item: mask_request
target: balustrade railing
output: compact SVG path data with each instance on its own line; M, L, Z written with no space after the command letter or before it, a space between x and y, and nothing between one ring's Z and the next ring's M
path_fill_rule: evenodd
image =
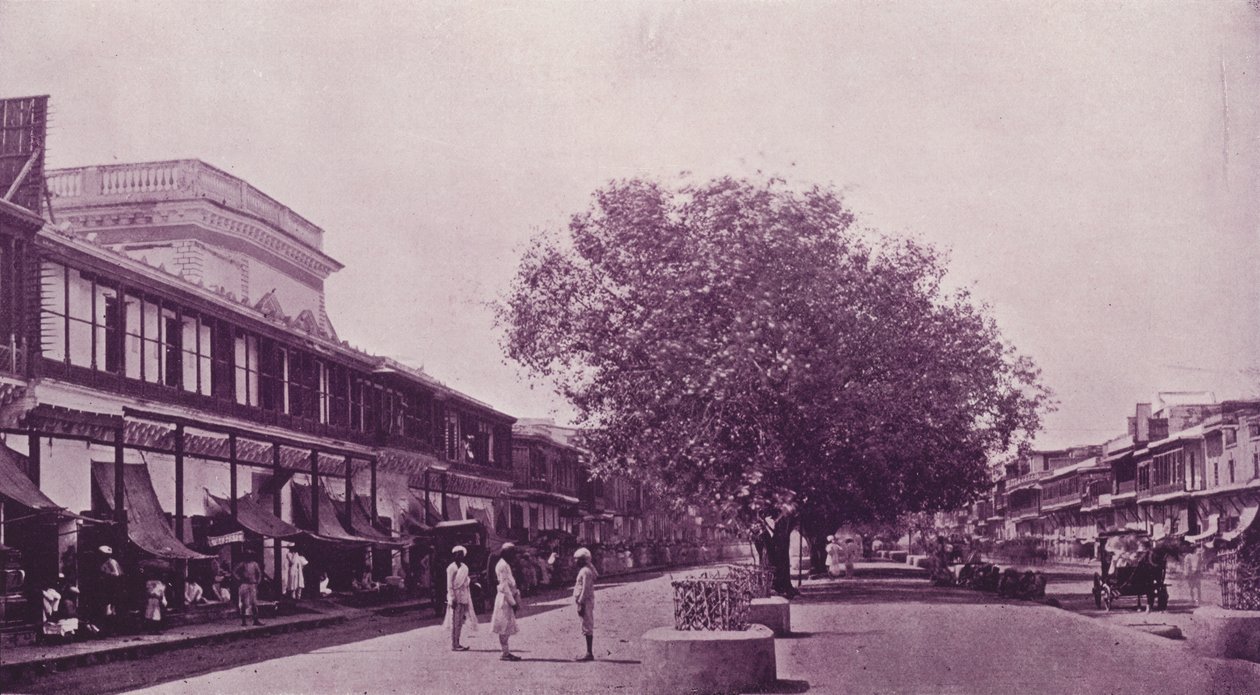
M54 206L106 202L110 200L136 201L152 198L159 200L183 197L206 198L262 219L314 248L322 249L322 230L269 196L245 182L198 160L175 160L171 161L85 167L49 171L46 178Z

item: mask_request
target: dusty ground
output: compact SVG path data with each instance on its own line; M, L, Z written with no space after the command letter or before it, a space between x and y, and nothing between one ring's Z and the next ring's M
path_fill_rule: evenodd
M1044 605L998 600L966 589L932 589L919 579L882 578L809 583L807 594L793 604L794 637L776 641L780 681L767 692L944 693L1260 693L1260 665L1192 656L1184 643L1163 639ZM576 664L570 660L582 650L576 617L565 596L535 603L524 616L513 649L526 659L518 664L498 661L495 637L486 631L468 641L473 651L452 654L439 627L415 622L415 617L388 618L353 628L361 633L295 635L255 645L252 663L205 672L213 655L204 655L200 675L168 681L186 657L172 654L172 664L124 664L168 673L150 693L255 693L359 692L382 693L636 693L641 653L639 638L648 628L670 623L668 577L654 576L599 587L597 664Z

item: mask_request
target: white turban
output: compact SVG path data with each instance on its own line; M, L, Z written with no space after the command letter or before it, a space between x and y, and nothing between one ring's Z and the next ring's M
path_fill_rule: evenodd
M509 541L504 543L503 544L500 549L502 551L509 550L515 548L515 544Z
M451 552L454 554L456 553L467 554L467 549L461 545L457 545L452 548Z
M591 559L591 552L587 548L583 547L576 550L574 554L574 558L576 559L580 558Z
M833 535L828 535L827 538L828 541L833 541L835 540L835 536Z
M98 548L100 553L108 555L113 553L111 546L103 545Z

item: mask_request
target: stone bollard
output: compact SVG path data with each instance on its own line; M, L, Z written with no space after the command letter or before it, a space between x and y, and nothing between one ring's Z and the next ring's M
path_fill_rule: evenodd
M1191 624L1187 630L1186 639L1192 650L1202 655L1220 658L1237 658L1260 663L1260 611L1232 610L1209 606L1197 608L1191 616Z
M774 635L770 628L754 623L745 630L682 631L667 627L653 629L644 634L643 673L639 691L650 694L741 692L760 689L775 682L777 677Z
M791 633L790 603L786 598L776 596L767 598L752 599L749 608L748 623L763 625L771 629L776 636L785 636Z

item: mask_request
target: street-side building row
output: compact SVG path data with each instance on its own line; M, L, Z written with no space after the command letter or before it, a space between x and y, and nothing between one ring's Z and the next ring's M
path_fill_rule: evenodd
M24 575L27 588L84 580L99 566L104 545L127 565L149 557L176 563L183 575L207 585L245 551L257 553L266 574L283 584L290 548L298 546L332 585L346 587L361 576L415 584L423 573L410 539L442 520L477 519L499 536L527 541L548 530L572 532L588 543L647 538L656 527L643 521L643 490L623 480L590 480L588 462L569 434L555 437L528 428L513 435L516 418L395 360L370 354L341 341L325 308L324 282L342 266L323 251L323 230L253 186L197 159L43 170L47 97L0 100L0 352L0 561ZM693 531L701 528L674 515L667 522ZM534 448L553 452L535 468Z
M1140 527L1155 536L1182 535L1195 542L1235 539L1255 521L1260 504L1260 401L1240 400L1219 402L1209 393L1162 393L1151 403L1137 403L1125 432L1106 441L1064 449L1034 451L995 470L990 494L945 522L956 533L998 541L1022 538L1041 541L1051 555L1087 557L1100 530Z

